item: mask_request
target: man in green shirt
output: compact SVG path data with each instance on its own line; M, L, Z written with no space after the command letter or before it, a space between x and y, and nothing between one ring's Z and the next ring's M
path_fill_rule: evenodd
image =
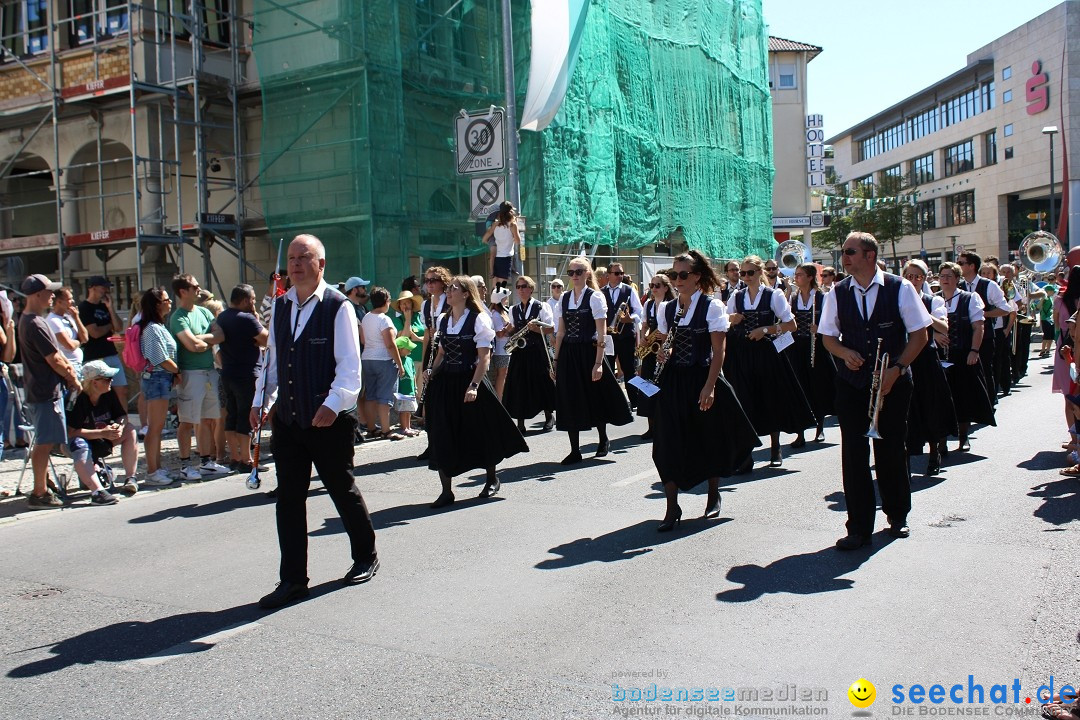
M213 317L208 309L195 305L200 288L198 281L190 273L174 277L173 290L177 305L169 319L169 330L177 340L177 362L180 372L180 382L177 388L179 424L177 434L180 454L182 480L199 481L204 475L227 474L230 470L214 461L213 452L214 421L220 417L218 390L218 375L214 368L213 345L222 342L223 335L212 332ZM201 465L197 466L191 461L191 434L194 429L196 436L197 448L201 457Z

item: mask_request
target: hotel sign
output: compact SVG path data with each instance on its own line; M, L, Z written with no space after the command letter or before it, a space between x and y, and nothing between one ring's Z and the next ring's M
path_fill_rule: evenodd
M823 115L819 114L807 115L805 132L807 167L807 181L809 187L820 187L825 185L824 148Z

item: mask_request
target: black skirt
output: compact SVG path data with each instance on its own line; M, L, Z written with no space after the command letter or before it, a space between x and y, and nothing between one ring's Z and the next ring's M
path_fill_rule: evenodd
M555 387L549 373L549 364L545 356L546 350L542 345L527 346L514 350L511 354L503 396L503 403L512 418L523 420L529 419L541 412L551 412L555 405Z
M734 337L729 333L723 372L759 435L769 435L776 432L796 433L816 425L816 420L809 403L786 357L778 351L769 339L754 341Z
M820 336L814 336L817 344L812 367L810 361L810 338L795 336L793 345L783 351L790 364L800 385L808 397L813 412L820 424L826 416L834 415L836 366L833 357L825 348Z
M657 396L647 397L642 393L638 393L636 413L639 417L654 417ZM651 382L653 378L657 361L655 353L651 353L641 360L640 369L640 377Z
M474 375L470 372L438 372L431 378L425 399L430 454L429 469L445 471L451 477L460 475L470 470L494 467L503 460L519 453L529 451L527 444L511 418L494 393L486 378L481 382L474 402L464 403L464 395Z
M994 407L988 391L981 361L972 366L963 362L954 363L946 369L946 376L951 389L956 416L958 423L972 423L996 426Z
M958 433L957 418L952 395L952 391L945 373L934 351L922 351L911 365L913 390L909 412L908 429L908 449L920 448L924 443L936 441L941 438Z
M628 402L609 364L605 360L601 380L592 382L592 369L595 363L597 349L591 342L581 343L564 343L561 348L556 369L556 426L559 431L577 431L588 430L601 424L616 425L626 425L633 421Z
M688 490L708 478L731 476L760 443L757 433L727 380L721 374L717 379L712 407L702 413L697 402L708 377L708 367L696 366L681 368L668 364L661 379L660 392L655 395L653 461L663 482L674 482L682 490Z

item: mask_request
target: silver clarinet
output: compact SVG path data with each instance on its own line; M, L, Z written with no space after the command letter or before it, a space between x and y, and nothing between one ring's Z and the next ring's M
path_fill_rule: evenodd
M680 321L685 313L685 309L680 306L677 309L672 326L660 348L658 358L662 356L663 359L658 359L656 366L652 383L658 386L660 377L669 358L675 335Z

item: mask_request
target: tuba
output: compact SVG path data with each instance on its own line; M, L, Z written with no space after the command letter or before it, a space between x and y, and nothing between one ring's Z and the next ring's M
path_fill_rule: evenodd
M775 253L774 258L782 275L786 277L792 277L800 264L812 262L812 253L809 247L797 240L787 240L780 244Z
M1043 273L1055 270L1063 258L1061 243L1057 237L1047 231L1036 231L1026 236L1021 242L1018 249L1018 256L1025 269L1033 273Z

